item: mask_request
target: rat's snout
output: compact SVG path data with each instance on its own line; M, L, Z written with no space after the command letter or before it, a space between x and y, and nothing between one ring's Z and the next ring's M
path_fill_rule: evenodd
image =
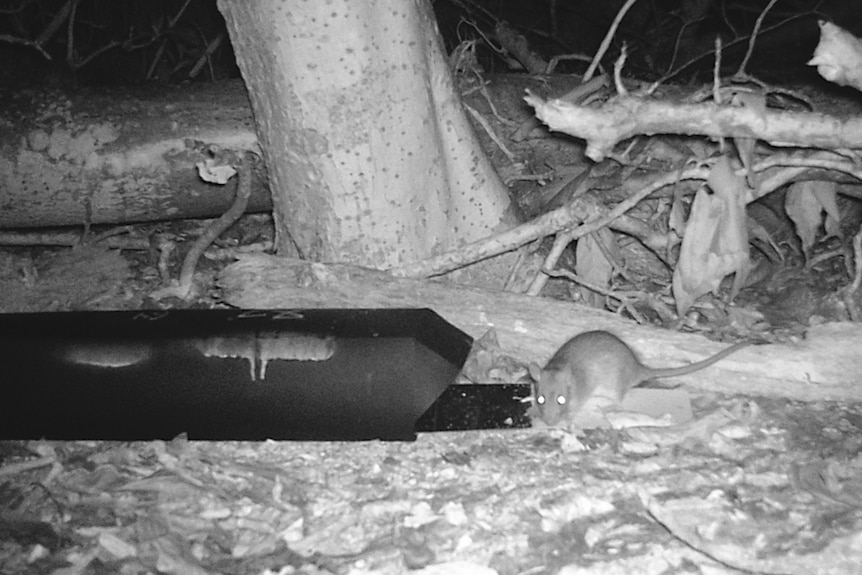
M552 426L565 419L569 408L566 397L562 395L557 395L553 396L540 393L537 390L534 394L534 404L538 410L540 417L547 425Z

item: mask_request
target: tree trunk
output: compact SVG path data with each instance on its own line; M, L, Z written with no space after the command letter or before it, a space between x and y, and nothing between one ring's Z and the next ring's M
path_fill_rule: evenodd
M515 222L511 200L478 144L455 94L434 17L427 0L388 0L313 2L219 0L252 104L272 190L279 253L319 261L340 261L379 268L389 268L418 260L490 234Z

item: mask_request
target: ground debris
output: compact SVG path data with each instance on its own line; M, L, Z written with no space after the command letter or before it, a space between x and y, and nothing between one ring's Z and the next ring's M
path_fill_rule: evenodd
M860 499L859 407L713 398L708 409L724 413L727 424L707 434L681 434L679 443L668 442L668 432L598 430L580 438L587 451L566 453L561 447L565 433L555 428L422 434L416 442L196 442L178 438L170 442L5 442L0 445L0 568L3 572L88 573L393 573L415 570L420 573L621 573L706 572L719 567L769 573L846 573L862 547ZM630 449L632 442L649 442L654 438L654 450Z

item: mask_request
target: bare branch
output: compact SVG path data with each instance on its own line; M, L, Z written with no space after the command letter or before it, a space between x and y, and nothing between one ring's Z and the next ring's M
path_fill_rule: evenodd
M625 15L637 0L628 0L620 9L613 21L607 33L594 57L592 62L583 76L582 81L586 82L592 78L596 71L602 58L609 48L611 41L621 21Z
M174 27L177 23L189 5L192 0L187 0L184 4L170 21L168 27L169 30Z
M749 38L749 43L748 48L742 62L739 67L737 74L738 75L744 76L746 67L753 51L757 36L762 26L765 17L769 10L773 7L777 0L771 0L768 4L757 18L755 25Z
M54 36L57 31L67 20L74 6L78 0L68 0L62 7L46 27L37 37L34 41L35 46L43 46Z

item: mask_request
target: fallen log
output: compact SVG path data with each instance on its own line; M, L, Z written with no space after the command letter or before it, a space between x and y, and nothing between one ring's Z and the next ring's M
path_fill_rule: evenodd
M611 330L629 343L648 366L672 366L695 361L715 353L727 345L712 342L702 336L637 325L610 313L572 303L537 297L458 286L441 282L394 278L388 273L339 264L327 265L266 255L245 255L222 271L218 282L226 302L243 308L330 308L337 307L366 308L428 307L473 337L478 338L493 326L502 348L517 359L542 363L565 341L574 334L591 329ZM805 339L796 343L759 345L742 349L714 366L679 379L691 388L721 392L792 398L805 401L834 400L862 401L862 356L857 351L862 345L862 325L847 323L830 323L809 328Z
M45 91L0 92L0 184L0 229L128 223L174 219L216 217L228 209L233 201L234 187L206 183L199 177L195 166L220 149L257 151L258 145L245 88L240 80L147 91L143 89L85 90L73 92ZM248 211L270 211L271 201L265 173L257 174L252 183L252 194Z

